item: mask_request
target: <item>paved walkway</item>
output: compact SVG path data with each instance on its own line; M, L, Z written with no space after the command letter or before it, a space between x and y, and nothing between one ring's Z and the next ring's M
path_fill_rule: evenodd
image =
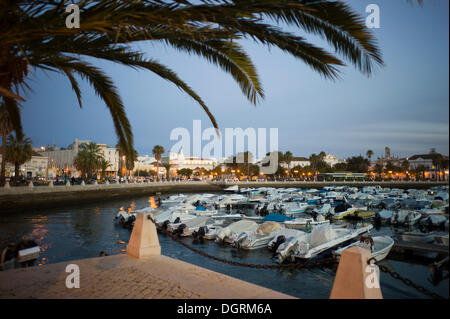
M145 298L174 299L209 298L220 299L259 299L294 298L287 295L224 275L184 262L164 256L157 256L141 259L137 259L124 255L110 256L71 261L30 268L9 270L0 272L0 298L49 298L53 299L68 298L85 298L140 299ZM66 288L66 278L71 274L66 272L67 264L78 264L80 271L80 288Z

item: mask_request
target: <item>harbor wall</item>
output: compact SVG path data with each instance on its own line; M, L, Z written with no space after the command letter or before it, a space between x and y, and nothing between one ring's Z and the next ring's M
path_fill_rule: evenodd
M408 189L410 188L423 189L441 185L448 185L448 182L231 182L233 183L193 181L195 182L162 182L150 183L95 185L56 186L52 187L45 186L0 188L0 212L8 212L25 211L31 209L49 208L84 203L95 202L101 200L119 199L140 196L148 196L160 194L200 192L221 192L227 187L234 185L241 187L250 187L254 188L261 187L292 188L321 188L329 185L358 187L379 185L383 187Z

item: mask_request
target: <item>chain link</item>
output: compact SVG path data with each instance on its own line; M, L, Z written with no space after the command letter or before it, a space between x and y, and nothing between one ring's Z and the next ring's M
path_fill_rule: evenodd
M378 266L380 270L389 274L393 278L401 281L406 285L414 288L420 292L434 299L447 299L435 293L428 290L422 286L416 284L409 279L403 277L396 272L389 269L386 266L378 264L378 263L374 257L373 257L368 260L368 264L374 264Z

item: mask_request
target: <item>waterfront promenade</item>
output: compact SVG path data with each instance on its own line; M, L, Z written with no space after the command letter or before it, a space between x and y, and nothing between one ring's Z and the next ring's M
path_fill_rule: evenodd
M144 298L167 299L205 299L209 298L218 299L284 299L293 297L200 267L161 255L138 259L123 254L118 255L63 262L37 267L10 270L0 272L0 298L51 299L79 298L88 299L140 299ZM66 288L66 278L71 274L65 270L68 264L75 264L79 266L80 272L80 288Z
M158 194L201 192L221 192L227 187L234 185L241 187L250 187L255 188L259 187L310 188L321 188L328 185L358 187L379 185L383 187L408 189L413 188L423 189L441 185L448 185L448 181L434 182L391 181L379 182L366 182L356 181L352 182L348 181L344 182L328 182L295 181L289 182L282 181L270 182L229 182L191 181L189 182L159 182L145 183L84 185L58 186L48 187L50 186L18 187L0 188L0 212L11 212L31 209L46 208L85 203L101 200L107 200L139 196L148 196Z

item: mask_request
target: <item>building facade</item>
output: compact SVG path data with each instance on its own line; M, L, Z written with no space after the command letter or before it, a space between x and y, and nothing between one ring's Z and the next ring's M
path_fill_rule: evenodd
M27 178L45 177L47 173L48 163L48 157L43 156L35 154L37 155L33 155L31 159L22 165L21 165L19 170L21 175ZM11 177L15 175L15 167L13 163L6 162L6 176ZM2 155L0 155L0 164L2 161Z

